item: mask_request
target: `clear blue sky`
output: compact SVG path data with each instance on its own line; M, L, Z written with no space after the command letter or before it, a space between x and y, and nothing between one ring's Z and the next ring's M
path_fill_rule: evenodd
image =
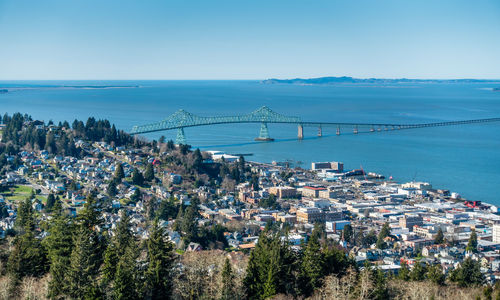
M393 0L340 1L328 0L252 0L248 1L230 0L225 1L153 0L0 0L0 80L19 79L255 79L329 76L435 78L500 78L500 1L464 0Z

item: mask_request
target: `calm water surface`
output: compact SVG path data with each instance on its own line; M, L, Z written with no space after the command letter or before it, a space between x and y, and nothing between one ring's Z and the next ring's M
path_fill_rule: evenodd
M500 117L500 92L491 92L492 84L415 84L384 86L376 85L308 86L286 85L263 85L256 81L126 81L114 82L88 81L66 82L0 82L0 86L36 84L94 85L139 85L141 88L121 89L37 89L17 91L0 95L0 113L24 112L38 119L60 121L64 120L85 119L90 116L108 119L127 132L134 126L162 120L180 108L202 116L245 114L265 105L282 114L302 117L304 121L416 123L496 117ZM348 132L336 137L334 128L323 128L323 137L317 138L317 128L305 128L305 140L297 141L297 126L269 124L270 135L277 140L272 143L261 143L252 141L259 133L260 124L223 125L189 128L185 130L188 143L203 149L225 150L229 153L254 153L247 159L266 162L290 160L308 168L312 161L342 161L347 168L360 168L394 177L396 181L418 180L431 182L434 187L450 189L466 197L500 205L500 123L492 123L396 131L355 135ZM161 133L149 134L147 138L157 138L162 135L175 140L175 130Z

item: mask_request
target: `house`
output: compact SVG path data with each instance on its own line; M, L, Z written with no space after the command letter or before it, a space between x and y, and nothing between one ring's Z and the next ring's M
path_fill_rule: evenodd
M187 251L201 251L202 249L201 245L197 243L191 242L188 246L186 250Z

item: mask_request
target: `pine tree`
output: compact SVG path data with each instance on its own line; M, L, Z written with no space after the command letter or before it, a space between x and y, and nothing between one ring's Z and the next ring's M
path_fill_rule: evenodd
M202 170L203 162L203 158L200 150L197 148L193 153L193 159L192 168L198 172L199 172Z
M112 197L116 196L117 192L118 193L115 182L113 181L111 181L108 185L107 192L108 196Z
M483 284L485 279L483 274L481 272L480 267L480 263L474 260L469 257L467 257L461 264L457 269L453 270L450 276L450 280L454 282L458 283L459 286L464 287L477 286Z
M390 233L390 228L388 223L386 222L383 226L378 236L376 244L377 248L381 249L385 249L386 245L385 241L384 240Z
M375 285L373 293L373 299L378 300L384 300L389 299L389 293L387 285L387 280L383 271L379 269L377 269L374 273L373 277L374 285Z
M48 232L49 234L44 240L44 244L47 249L50 266L49 271L51 275L51 279L49 283L49 290L48 297L51 298L58 298L57 297L68 293L67 286L67 280L66 275L68 271L70 262L70 257L72 250L73 241L72 240L74 229L67 216L63 214L63 212L60 200L57 200L53 208L52 218L49 224Z
M192 199L191 204L185 211L181 223L181 228L183 235L184 240L185 239L186 243L197 240L198 234L198 223L197 219L198 215L198 207L195 199Z
M440 285L444 285L445 281L445 275L440 264L436 264L429 267L426 276L427 279L436 284Z
M230 260L226 257L222 271L222 288L220 300L230 300L235 299L234 279L234 275L232 269Z
M49 193L49 194L46 201L46 207L47 211L51 211L54 205L56 200L53 194L51 193Z
M171 150L175 149L175 145L173 141L174 140L169 140L167 143L167 149Z
M30 198L26 198L18 207L17 211L16 226L18 231L22 233L26 231L33 231L35 226L34 221L34 214L32 206L32 202Z
M133 184L141 186L144 184L144 178L141 172L140 172L136 169L134 169L132 175L132 180Z
M301 288L302 292L305 296L309 296L313 293L314 289L318 287L321 283L321 279L323 275L324 258L322 254L317 232L316 233L317 228L315 228L305 248L303 256L301 262L301 282L303 286Z
M68 289L69 296L76 299L84 299L91 290L90 288L96 281L99 274L99 269L102 261L100 252L96 247L99 242L98 239L97 233L84 227L80 227L77 231L73 241L74 245L70 258L70 263L67 278L69 284Z
M33 231L27 230L21 235L16 237L14 244L14 248L10 254L8 259L7 268L8 272L17 280L19 280L26 276L40 277L46 272L48 266L46 252L39 239L35 237Z
M119 184L125 177L125 176L122 164L120 163L119 162L116 166L115 172L114 174L114 178Z
M238 160L238 164L239 168L243 174L245 170L245 160L243 155L240 155L239 159Z
M132 299L138 299L138 293L136 288L137 284L136 280L138 271L135 266L136 254L134 251L136 247L129 247L125 253L120 257L116 267L116 272L114 278L113 295L113 299L121 299L125 300Z
M272 233L267 229L260 234L258 242L255 249L251 252L248 264L246 275L243 282L246 289L246 298L251 299L263 299L278 293L295 294L295 284L296 280L294 275L296 263L296 258L290 248L288 241L281 239L281 235Z
M410 279L414 281L421 281L425 279L426 270L426 266L424 264L424 266L418 261L416 262L415 262L414 266L410 273Z
M124 210L122 210L120 219L114 231L114 235L111 240L104 254L103 275L104 281L105 283L112 282L115 278L117 270L118 263L121 257L125 256L126 253L130 254L134 248L135 250L137 245L136 245L133 234L131 230L130 217Z
M444 236L443 232L441 228L439 228L439 229L434 240L435 245L436 244L440 244L444 243Z
M477 235L474 229L473 229L470 236L466 249L466 251L474 253L477 253L477 246L478 244L477 239Z
M408 281L410 278L410 271L406 262L402 262L401 265L401 267L398 273L398 278L404 281Z
M149 237L146 242L147 250L147 268L145 274L146 297L153 300L160 299L167 299L171 296L172 290L172 269L174 260L172 243L167 241L166 238L164 229L160 227L157 220L155 220L150 230Z
M147 182L151 182L153 181L155 177L153 165L149 163L148 163L146 167L146 169L144 175L144 180L149 181Z
M70 263L67 276L69 284L68 288L70 297L78 299L86 298L90 295L98 295L102 294L98 286L95 285L103 258L102 256L104 247L103 238L96 228L102 223L102 216L98 209L95 199L91 196L89 196L83 210L79 214L77 219L78 223L78 227L75 233L73 242L74 246L70 256Z
M351 225L350 224L346 224L342 232L344 241L348 243L351 243L353 238L353 230Z

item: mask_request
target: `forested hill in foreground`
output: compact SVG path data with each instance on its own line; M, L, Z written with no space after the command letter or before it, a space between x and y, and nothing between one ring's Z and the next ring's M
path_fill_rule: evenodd
M344 84L371 83L386 84L409 83L500 83L500 79L448 79L444 80L436 79L409 79L405 78L397 79L369 78L363 79L343 76L341 77L324 77L304 79L303 78L287 79L267 79L260 82L264 84L291 84L308 85L331 84Z

